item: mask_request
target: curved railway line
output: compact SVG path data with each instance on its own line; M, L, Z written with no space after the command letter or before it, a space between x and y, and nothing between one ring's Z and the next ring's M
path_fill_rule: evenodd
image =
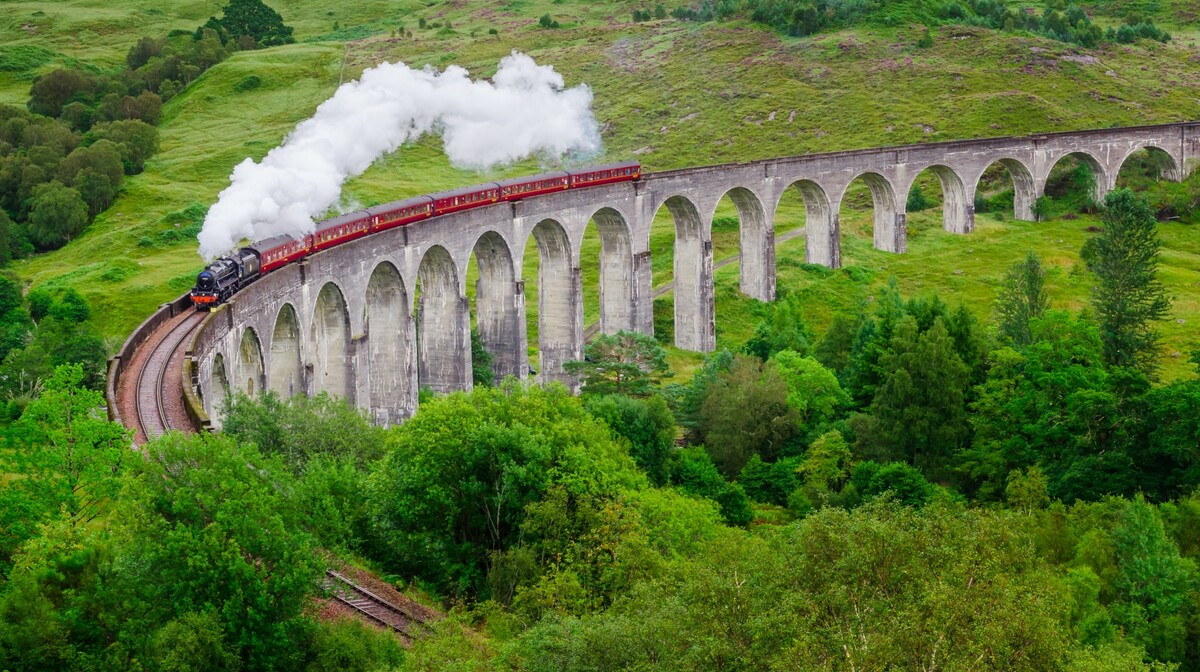
M171 411L180 407L183 392L181 368L184 344L204 319L206 314L190 310L184 312L162 327L149 342L142 346L146 351L136 374L136 389L133 400L136 406L137 435L141 442L156 438L170 429L189 431L196 431L187 421L180 422ZM173 371L180 375L169 375Z

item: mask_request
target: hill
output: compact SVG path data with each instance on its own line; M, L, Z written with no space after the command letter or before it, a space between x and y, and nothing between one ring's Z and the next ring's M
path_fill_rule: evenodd
M514 48L558 69L569 83L591 85L606 147L596 161L637 156L649 170L822 151L987 136L1195 119L1200 95L1194 29L1177 23L1187 12L1168 6L1159 17L1177 36L1171 43L1146 42L1087 49L1049 39L955 24L934 28L932 46L918 47L923 25L867 25L803 38L787 37L746 19L703 23L666 19L632 23L629 15L641 3L572 3L523 0L487 4L353 2L335 8L305 0L275 3L295 31L299 44L237 54L204 74L165 106L160 151L84 234L61 250L17 263L16 272L33 285L63 284L78 288L93 302L107 336L120 339L158 304L189 288L201 265L191 233L239 160L261 157L343 82L383 59L440 67L453 63L485 77ZM1051 289L1056 304L1076 307L1085 302L1088 282L1076 269L1087 220L1021 223L984 216L975 235L957 239L937 232L936 209L912 216L910 253L898 258L870 250L870 224L869 201L851 197L842 212L846 270L831 273L803 266L803 240L795 239L779 248L780 288L812 293L811 318L819 333L837 307L861 300L893 274L907 292L940 292L952 302L962 299L986 318L996 280L1011 260L1036 247L1061 275ZM15 50L30 58L0 72L0 102L22 102L33 75L63 61L115 67L138 36L194 27L219 10L221 2L193 2L168 11L158 3L130 1L117 10L95 0L5 3L11 17L0 30L7 64ZM532 161L483 175L450 168L436 139L427 139L386 158L346 186L345 202L367 204L538 169ZM1181 223L1163 226L1166 278L1179 299L1165 332L1167 353L1188 351L1200 271L1194 233ZM735 345L751 333L758 307L736 294L736 266L718 271L718 335L722 345ZM664 209L652 239L656 285L670 281L672 224ZM587 319L597 313L595 265L584 265ZM792 201L779 212L778 231L803 225L803 211ZM736 233L716 231L716 258L734 253ZM1108 4L1096 21L1111 21L1125 9ZM698 358L675 352L675 364L685 369ZM538 17L549 13L559 29L539 28ZM1185 365L1167 362L1167 377L1182 375ZM257 88L238 87L252 75L261 80ZM655 312L670 315L669 296ZM599 251L595 240L584 255Z

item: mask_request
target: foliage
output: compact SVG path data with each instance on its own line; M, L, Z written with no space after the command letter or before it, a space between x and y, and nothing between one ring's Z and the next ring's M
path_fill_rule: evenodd
M284 24L280 14L260 0L230 0L223 8L222 18L218 20L210 19L209 27L215 21L228 37L235 41L245 37L253 38L253 44L261 47L268 47L294 43L293 28Z
M787 404L798 412L797 422L803 436L815 436L839 416L842 409L848 406L850 400L848 395L842 390L835 375L814 358L801 356L791 350L784 350L775 354L772 359L780 375L788 386Z
M937 473L945 468L945 461L968 440L966 401L970 372L959 356L941 318L936 318L932 327L920 334L916 319L909 314L897 323L888 351L880 357L879 366L884 378L870 406L870 419L859 436L859 443L867 454L908 461L929 473Z
M644 585L606 611L578 618L551 618L525 631L506 653L511 665L526 669L591 670L602 660L605 669L824 669L845 666L848 655L856 669L893 669L935 656L947 669L1024 670L1056 669L1072 646L1062 624L1063 604L1070 598L1062 582L1029 553L1030 539L1017 516L1006 512L978 512L940 506L918 510L877 503L851 514L839 509L826 509L778 532L755 536L727 532L713 540L698 558L671 564L664 575Z
M887 494L900 503L909 506L920 507L929 502L935 494L935 489L918 470L903 462L893 462L882 465L870 460L855 465L850 478L857 492L865 499L870 499Z
M1162 283L1157 277L1160 249L1156 221L1146 202L1125 188L1107 194L1103 213L1104 231L1084 244L1081 255L1097 279L1092 295L1092 303L1100 325L1104 359L1109 365L1136 368L1151 374L1157 366L1157 345L1159 338L1152 322L1165 318L1170 308L1170 300Z
M222 433L243 444L251 444L266 455L277 455L296 473L301 473L310 461L320 459L347 461L361 470L384 455L384 430L372 425L363 411L325 393L312 397L300 395L284 398L270 391L254 398L239 394L231 397L222 422Z
M762 503L786 505L789 497L800 484L798 468L802 462L802 457L792 457L780 459L772 463L765 463L755 454L750 459L739 474L737 482L741 485L752 500Z
M1050 301L1045 289L1045 271L1038 256L1030 250L1024 261L1011 266L1006 273L995 303L995 308L1000 334L1019 348L1027 346L1033 341L1030 326L1031 321L1040 318L1049 307Z
M485 347L476 329L472 329L471 334L472 376L473 384L477 386L489 386L494 385L496 376L492 370L493 356Z
M0 566L4 565L20 543L31 536L38 526L62 512L74 525L85 526L103 514L120 487L119 477L129 458L129 432L120 425L109 421L105 415L103 395L83 386L84 370L78 365L64 365L54 370L39 398L29 403L22 416L7 432L6 448L0 451L0 473L7 474L7 481L0 495Z
M698 436L720 470L729 477L737 475L751 456L757 454L767 460L773 460L784 451L789 441L796 435L799 412L788 404L789 388L773 362L764 363L753 357L738 354L728 372L720 373L710 387L700 410Z
M788 506L796 510L801 503L805 509L820 508L827 504L835 504L857 496L855 491L844 493L844 488L849 482L853 457L848 443L839 431L831 430L817 438L809 447L799 465L795 467L795 472L802 482L800 489L789 494ZM840 497L843 493L849 497Z
M41 250L55 249L65 244L82 231L89 219L89 208L78 190L65 186L56 180L34 188L30 203L29 220L31 241Z
M676 433L675 421L664 399L656 395L642 399L616 395L597 396L590 395L584 398L585 409L593 416L602 420L619 436L628 441L630 455L656 486L666 483L668 463L674 444Z
M802 356L808 356L812 350L813 335L805 323L802 308L802 297L797 294L789 294L780 298L768 308L769 313L767 318L757 324L753 337L746 343L745 352L764 361L771 358L775 353L785 350L791 350Z
M905 23L977 25L1003 31L1024 31L1089 48L1105 43L1128 44L1143 38L1163 42L1169 41L1171 36L1144 17L1135 17L1118 28L1102 29L1094 24L1084 9L1077 5L1048 5L1040 15L1007 6L1005 0L952 0L939 4L900 2L893 0L748 0L745 4L751 19L793 36L802 36L868 23L892 26ZM714 12L702 9L675 15L693 20L711 20ZM927 28L915 45L920 48L930 48L934 44Z
M917 212L928 209L932 205L924 194L919 185L914 184L908 193L906 204L906 212Z
M688 441L692 443L700 442L701 409L709 391L709 386L715 382L718 376L731 368L735 359L735 354L728 350L721 350L705 358L700 368L695 371L690 381L684 385L673 383L667 386L664 391L679 425L684 428Z
M639 332L620 331L615 334L601 334L587 343L584 348L584 359L580 361L566 362L563 368L568 373L582 378L582 393L599 395L618 394L635 397L649 396L662 379L673 375L666 361L665 351L654 339Z
M224 627L224 643L244 662L246 670L271 669L293 663L303 653L299 644L304 641L304 609L322 571L311 538L302 530L298 519L306 514L285 500L292 483L283 466L255 450L224 437L170 433L146 445L146 458L131 465L131 474L120 501L121 509L112 534L119 549L122 586L129 592L127 627L132 631L140 624L168 623L198 609L214 609Z
M717 503L726 522L732 525L745 525L749 523L753 514L745 491L739 484L726 482L707 452L701 447L692 447L679 451L670 468L670 479L682 492L705 498Z
M381 545L372 552L386 559L398 573L422 578L453 594L487 594L486 578L496 552L515 547L529 508L556 488L571 502L604 501L624 489L641 487L644 480L623 448L612 439L608 428L585 412L580 402L561 387L540 388L508 383L498 388L477 388L468 394L457 393L422 404L417 414L390 434L386 456L370 478L368 492Z
M1033 343L1021 354L1006 348L994 352L988 379L977 390L970 421L975 433L970 447L961 452L958 466L979 489L976 495L987 500L1001 497L1009 471L1039 464L1047 479L1050 496L1072 502L1077 498L1094 500L1108 493L1127 492L1133 483L1132 465L1126 446L1139 415L1128 410L1130 393L1138 389L1122 389L1137 380L1112 374L1102 367L1100 336L1095 326L1058 311L1048 311L1044 318L1032 322Z

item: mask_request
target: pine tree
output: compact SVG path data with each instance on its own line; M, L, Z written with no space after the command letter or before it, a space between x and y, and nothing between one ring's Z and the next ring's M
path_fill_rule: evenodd
M1034 252L1029 251L1024 261L1016 263L1008 269L996 302L996 312L1000 333L1021 349L1033 342L1029 322L1042 316L1049 306L1049 298L1045 290L1045 272L1039 257Z
M970 372L955 350L953 340L939 317L926 333L919 333L916 321L912 316L904 316L897 324L888 349L880 358L879 365L884 375L882 384L877 388L870 410L874 421L868 434L860 438L883 457L906 460L926 471L945 468L947 456L954 454L967 437L966 396Z
M1163 285L1157 278L1160 245L1153 212L1145 201L1125 188L1108 193L1102 218L1104 225L1103 233L1085 242L1081 255L1097 281L1092 291L1092 303L1100 325L1104 360L1108 365L1135 368L1152 375L1157 365L1158 332L1153 328L1153 322L1164 318L1172 305Z

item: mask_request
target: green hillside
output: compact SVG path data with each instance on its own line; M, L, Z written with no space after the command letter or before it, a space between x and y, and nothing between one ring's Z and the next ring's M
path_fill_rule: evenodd
M867 26L804 38L787 37L744 19L702 23L669 19L631 23L630 12L642 3L573 3L518 0L488 4L354 2L338 6L295 0L273 4L295 29L298 44L236 54L207 72L165 106L160 149L142 174L129 178L117 203L64 249L16 263L16 272L33 285L59 283L76 287L93 302L107 336L121 338L160 303L187 289L202 264L186 229L227 184L229 171L244 157L260 158L343 82L382 60L467 67L476 77L492 74L499 59L515 48L559 69L569 84L587 83L595 92L594 108L603 128L604 159L639 158L649 170L813 152L964 138L1183 120L1200 117L1199 53L1187 7L1168 6L1157 18L1177 36L1171 43L1142 42L1089 50L1043 38L951 24L933 29L933 47L917 48L924 26ZM845 264L866 269L864 273L804 271L802 238L779 249L780 288L813 292L813 324L819 331L837 306L859 300L894 273L906 291L937 291L989 314L993 284L1006 264L1032 246L1065 274L1052 295L1058 304L1079 307L1086 298L1087 280L1072 274L1087 221L1022 223L980 217L980 233L960 240L938 233L936 209L912 216L910 254L897 258L870 250L870 220L869 201L851 198L842 211ZM0 71L0 102L23 103L33 76L60 63L80 62L104 68L119 66L128 47L142 35L195 27L224 4L218 0L182 3L168 10L153 2L110 3L74 0L66 2L8 2L0 36L6 60L16 49L30 68ZM537 169L533 162L482 175L450 168L436 139L428 138L379 162L344 190L346 201L366 204ZM1177 295L1174 320L1164 328L1167 352L1186 351L1200 269L1193 232L1182 225L1163 226L1167 278ZM736 265L718 271L718 334L722 343L735 344L753 329L755 305L736 295ZM656 285L670 281L672 226L664 210L652 241ZM803 225L803 210L793 201L779 212L779 231ZM584 265L588 320L596 316L595 266ZM736 233L717 233L717 258L736 252ZM237 85L252 74L262 79L259 87L238 93ZM561 28L538 28L538 16L550 13ZM1127 9L1113 5L1096 22L1111 20ZM932 253L940 256L936 267L923 262ZM1168 378L1185 370L1168 364ZM679 353L677 365L696 360ZM961 275L931 271L954 267ZM598 239L584 253L598 252Z

